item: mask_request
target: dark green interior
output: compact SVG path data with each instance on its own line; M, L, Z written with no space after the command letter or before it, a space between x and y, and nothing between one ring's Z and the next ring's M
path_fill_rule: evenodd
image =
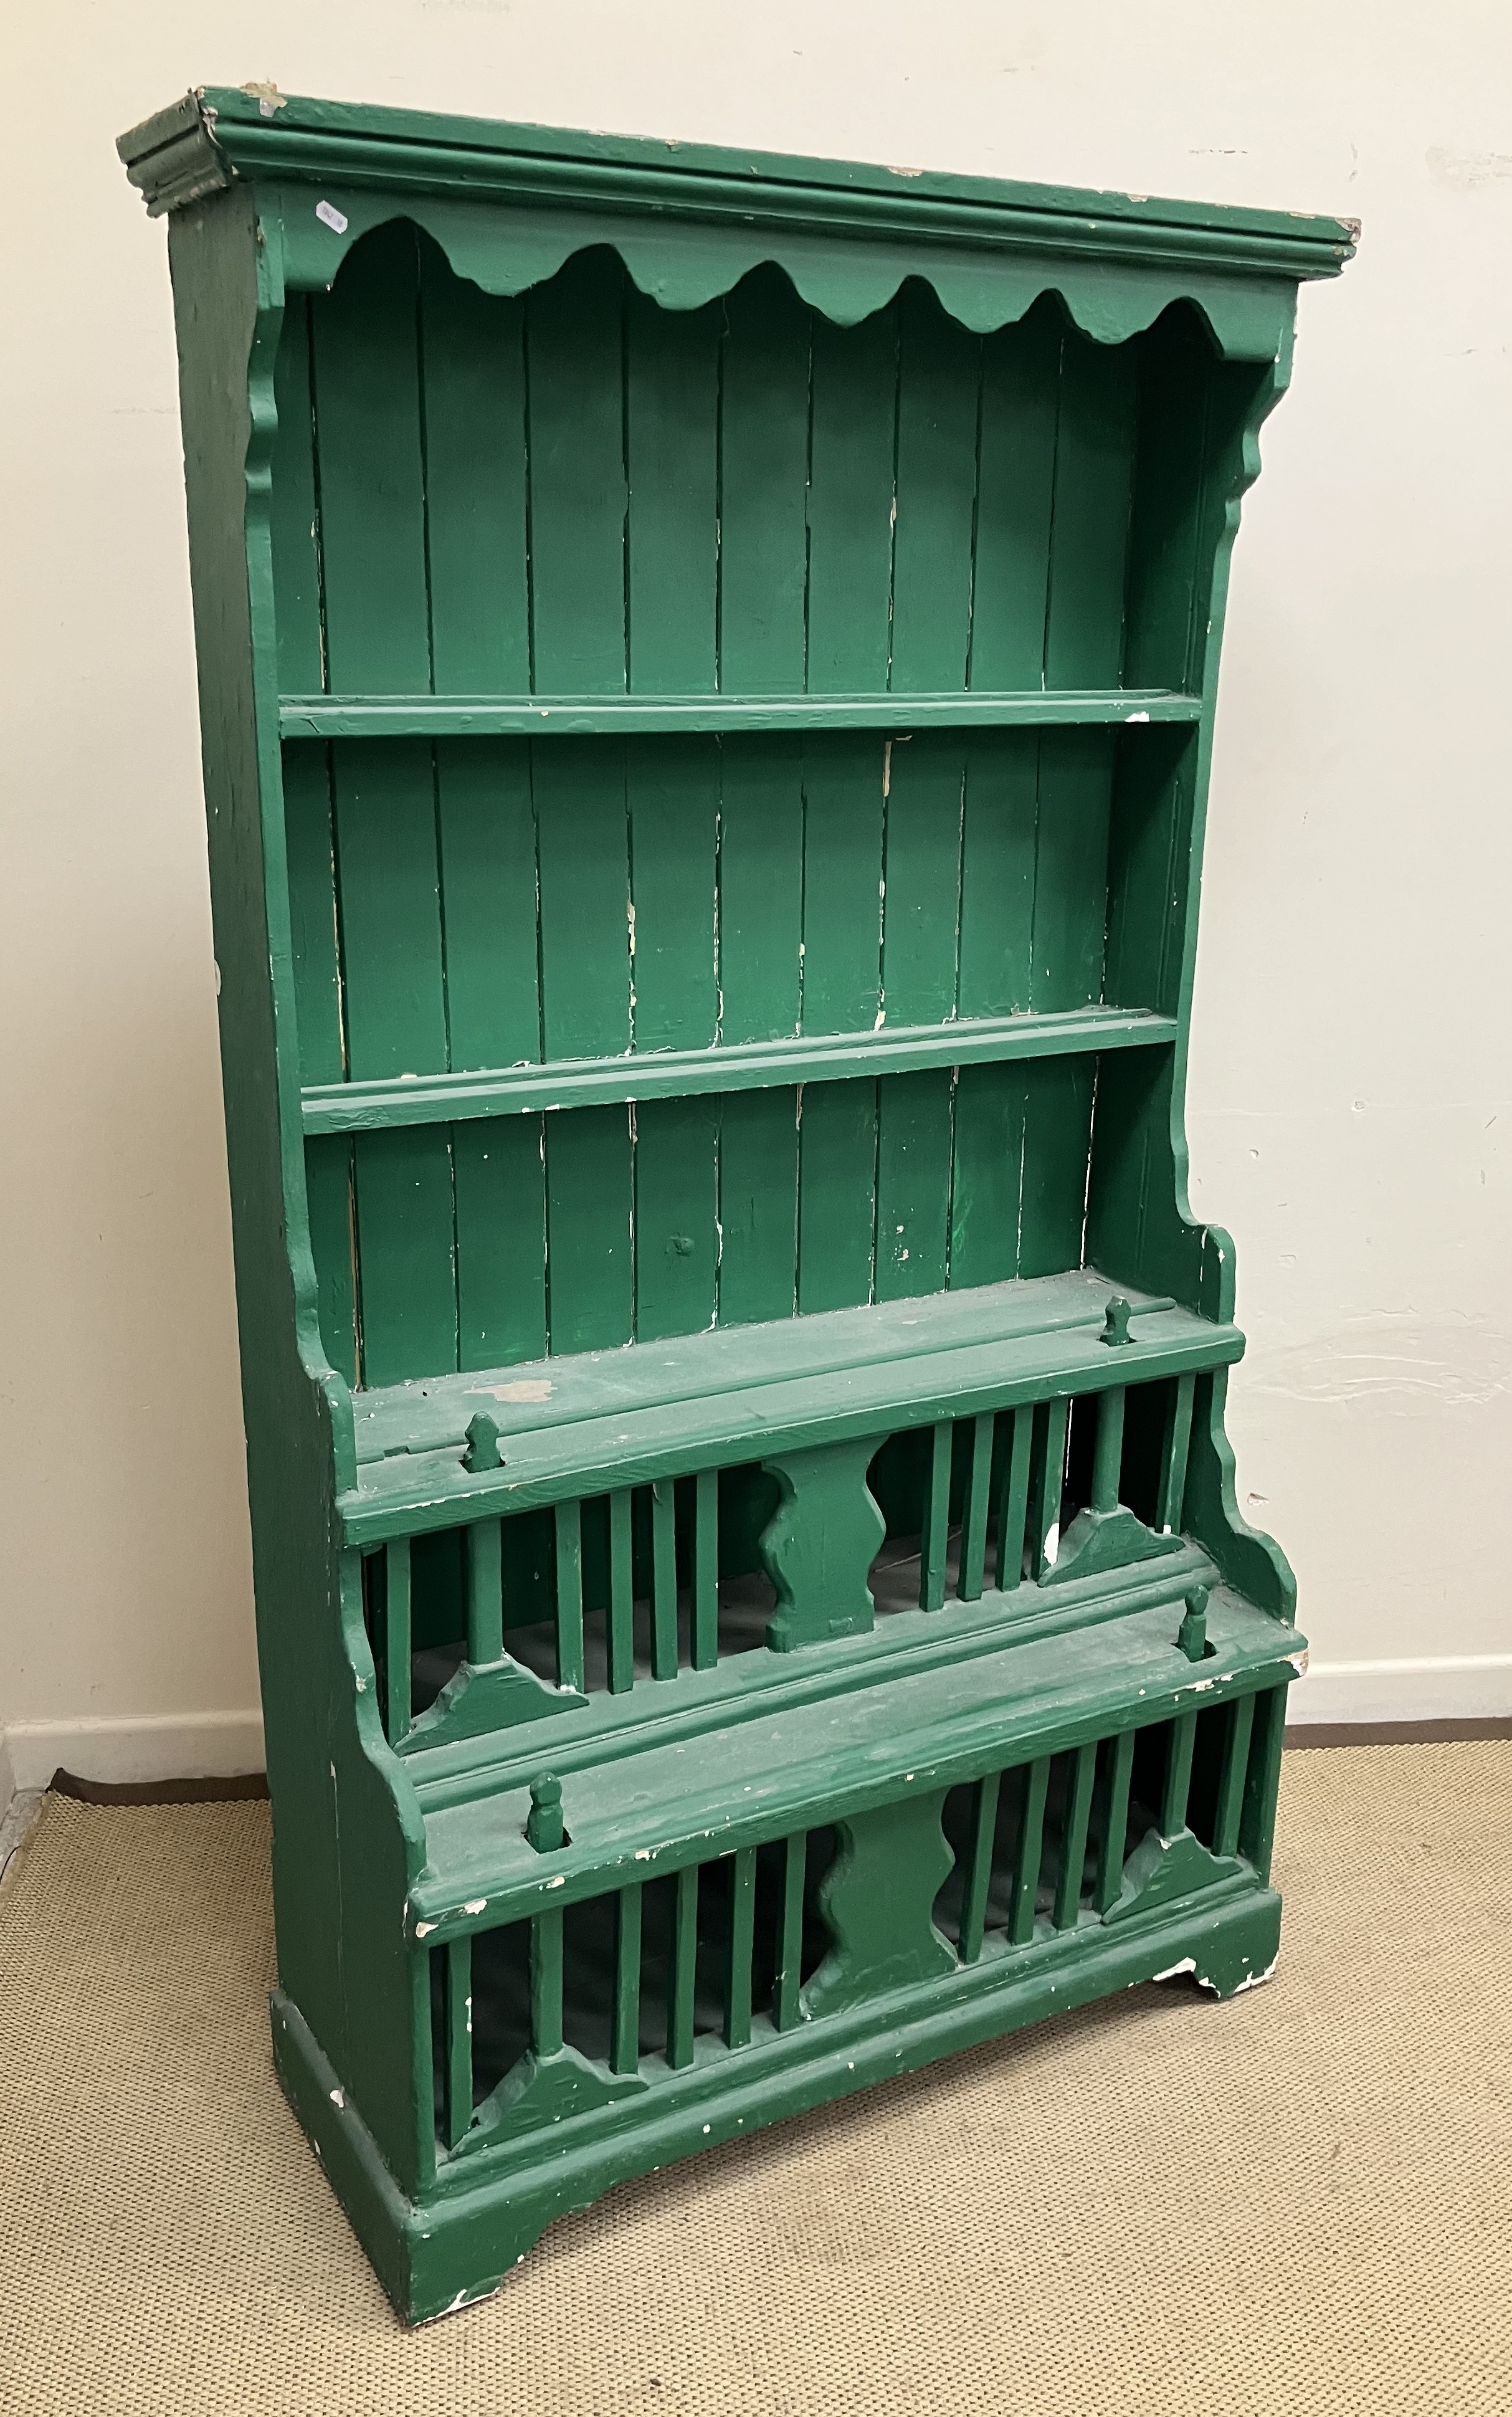
M1221 516L1210 470L1258 372L1219 361L1194 312L1180 304L1126 344L1098 346L1047 296L1015 327L971 336L915 281L881 313L845 329L812 312L774 267L697 312L663 312L635 290L612 252L590 250L521 299L491 297L453 273L431 239L399 220L356 245L328 294L291 296L279 358L273 511L281 686L286 694L896 696L896 731L286 740L284 783L303 1082L325 1085L1112 1006L1177 1011L1197 739L1190 726L910 729L910 697L1198 685L1198 611ZM348 1378L370 1386L1077 1267L1097 1211L1099 1058L1087 1053L311 1137L306 1163L325 1347ZM1125 1123L1157 1110L1166 1050L1116 1068Z

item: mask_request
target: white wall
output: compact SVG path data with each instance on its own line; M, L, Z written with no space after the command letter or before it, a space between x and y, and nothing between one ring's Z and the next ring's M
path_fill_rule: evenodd
M1315 1661L1297 1710L1328 1718L1512 1710L1512 1634L1498 1513L1512 1452L1512 1316L1503 1273L1512 1178L1506 945L1512 848L1503 716L1512 630L1512 17L1488 0L1387 0L1363 17L1290 0L1223 11L1204 0L220 0L218 6L59 0L9 25L7 329L12 366L0 387L6 527L3 1081L0 1714L23 1785L65 1759L106 1777L255 1764L256 1683L166 246L116 166L112 138L193 82L275 78L285 90L1361 216L1365 246L1340 283L1304 290L1294 391L1270 424L1236 558L1215 773L1189 1115L1196 1207L1235 1231L1251 1355L1231 1395L1242 1489L1296 1561Z

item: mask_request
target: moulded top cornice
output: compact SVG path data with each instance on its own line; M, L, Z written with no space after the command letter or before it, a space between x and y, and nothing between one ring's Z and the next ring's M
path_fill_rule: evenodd
M322 180L403 195L549 203L552 207L731 223L746 234L758 225L851 238L1092 256L1107 261L1293 281L1335 276L1353 254L1358 223L1324 217L963 176L930 170L817 160L643 137L563 129L283 96L268 85L199 89L121 137L116 147L153 216L177 210L241 177L281 183Z

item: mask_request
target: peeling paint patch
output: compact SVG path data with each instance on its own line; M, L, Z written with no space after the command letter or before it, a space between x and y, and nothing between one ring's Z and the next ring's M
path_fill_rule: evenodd
M1292 1665L1299 1678L1306 1676L1309 1664L1309 1651L1306 1649L1290 1658Z
M344 2109L345 2104L343 2091L339 2088L329 2091L330 2102L339 2109Z
M1232 1993L1236 1996L1255 1987L1263 1985L1272 1978L1278 1963L1278 1953L1263 1970L1247 1975Z
M438 1925L433 1922L420 1922L416 1928L416 1936L417 1939L429 1936Z
M488 1901L486 1896L476 1900L467 1901L463 1907L463 1912L470 1916L480 1915L486 1908Z
M1154 1982L1161 1982L1191 1972L1196 1972L1196 1962L1193 1956L1187 1955L1176 1963L1152 1976Z
M507 1403L542 1403L551 1397L553 1388L552 1380L538 1379L520 1379L498 1387L471 1389L479 1392L487 1392L491 1398Z

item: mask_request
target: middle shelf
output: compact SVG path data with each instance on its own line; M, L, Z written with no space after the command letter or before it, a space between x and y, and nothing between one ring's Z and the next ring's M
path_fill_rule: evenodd
M744 695L728 693L547 695L363 694L284 695L279 706L280 735L286 738L701 733L860 729L900 733L919 729L1103 726L1142 722L1190 723L1202 718L1202 698L1171 690L1097 690L1094 691L958 691L940 693L801 694Z

